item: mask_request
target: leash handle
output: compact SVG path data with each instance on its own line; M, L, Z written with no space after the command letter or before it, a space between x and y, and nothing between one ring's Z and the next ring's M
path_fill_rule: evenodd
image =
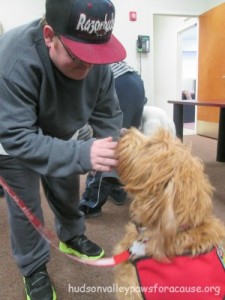
M58 245L54 244L56 239L58 240L55 234L47 229L45 227L41 221L36 217L26 205L23 200L19 198L15 192L13 190L6 182L1 176L0 179L0 183L9 196L10 196L22 211L34 227L40 234L43 238L49 242L58 252L62 253L59 249ZM129 251L125 251L123 252L118 254L112 257L107 258L103 258L96 260L79 258L79 257L63 253L65 255L71 259L77 261L81 263L86 264L93 266L104 267L111 267L126 261L130 259L130 255Z

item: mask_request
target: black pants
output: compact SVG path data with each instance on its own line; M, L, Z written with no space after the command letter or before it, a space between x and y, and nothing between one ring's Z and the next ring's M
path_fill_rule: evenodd
M123 113L123 122L122 127L127 128L134 127L139 128L141 121L143 110L144 105L146 102L144 86L143 82L140 76L135 72L129 72L122 75L115 79L115 85L121 109Z

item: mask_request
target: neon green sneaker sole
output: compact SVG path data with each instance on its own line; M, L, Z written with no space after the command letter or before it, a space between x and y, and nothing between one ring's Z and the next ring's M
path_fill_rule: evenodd
M104 256L105 253L103 249L102 249L101 253L97 256L88 256L79 252L79 251L73 249L65 244L66 243L60 242L59 246L59 250L64 253L77 256L77 257L82 258L93 260L95 260L99 259Z

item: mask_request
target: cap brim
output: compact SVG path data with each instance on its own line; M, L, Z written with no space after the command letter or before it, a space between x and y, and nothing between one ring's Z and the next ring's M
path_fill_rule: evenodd
M64 36L60 36L64 44L69 50L69 51L81 60L92 64L110 64L116 62L123 61L126 57L126 51L124 47L123 46L114 35L111 35L109 42L101 44L94 44L77 42L73 40L69 39Z

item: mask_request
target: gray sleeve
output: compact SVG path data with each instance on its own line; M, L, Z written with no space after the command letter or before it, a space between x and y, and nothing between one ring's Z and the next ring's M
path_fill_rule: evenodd
M63 177L75 172L80 173L84 173L91 170L90 153L90 148L93 142L93 138L87 141L82 141L70 140L66 141L46 135L42 131L38 124L38 109L37 104L33 98L20 87L1 77L0 84L0 121L0 141L8 154L16 158L30 168L41 174L59 177Z

